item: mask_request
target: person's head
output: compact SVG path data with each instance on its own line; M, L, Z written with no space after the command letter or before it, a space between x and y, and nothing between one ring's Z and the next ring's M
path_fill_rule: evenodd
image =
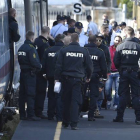
M112 30L116 32L118 28L118 24L115 20L112 24Z
M31 40L29 41L34 42L34 32L30 31L27 31L26 36L26 40Z
M96 36L92 35L90 35L88 41L90 43L96 43Z
M69 28L74 28L76 21L74 19L70 19L69 18L68 23Z
M68 23L71 18L72 17L68 16L66 17L67 23Z
M68 31L67 35L70 36L71 36L71 34L75 33L75 28L69 28Z
M60 23L65 24L65 17L63 16L58 16L57 20L59 24Z
M114 46L117 47L122 41L122 37L120 36L115 36L114 41Z
M86 19L87 19L88 23L89 22L93 19L92 18L89 14Z
M137 31L137 38L140 39L140 27Z
M107 14L103 14L102 17L103 20L108 20L108 18Z
M102 41L104 38L102 34L98 34L97 36L96 34L96 45L99 46L101 45Z
M77 33L73 33L71 36L71 42L79 42L79 37Z
M58 34L55 38L55 42L64 42L65 35L63 34Z
M45 37L45 38L49 38L48 37L50 33L50 28L47 26L43 26L41 30L41 35Z
M15 18L16 18L16 10L14 8L10 8L9 13L9 15Z
M64 45L67 46L71 43L71 36L65 36L64 41Z
M115 19L110 19L110 25L114 24L112 23L115 22Z
M134 29L132 27L128 26L126 26L125 30L124 28L124 33L126 38L133 37L135 36Z
M64 31L63 33L66 37L68 35L68 31Z
M109 27L104 25L102 25L100 31L101 34L105 36L108 36L109 34Z
M81 33L83 28L83 24L80 22L76 22L75 26L75 30L79 35Z
M126 23L124 22L123 22L119 25L121 30L122 30L126 27Z

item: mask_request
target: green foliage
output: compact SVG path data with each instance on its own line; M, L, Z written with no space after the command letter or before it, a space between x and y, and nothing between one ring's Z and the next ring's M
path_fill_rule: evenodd
M133 2L130 0L117 0L117 3L120 4L121 3L122 4L126 4L127 6L127 18L132 18L133 6Z

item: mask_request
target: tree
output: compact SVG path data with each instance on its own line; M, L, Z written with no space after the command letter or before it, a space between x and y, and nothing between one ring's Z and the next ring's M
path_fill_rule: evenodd
M133 8L133 2L129 0L117 0L118 6L121 2L121 8L123 4L126 4L127 6L127 18L132 18Z

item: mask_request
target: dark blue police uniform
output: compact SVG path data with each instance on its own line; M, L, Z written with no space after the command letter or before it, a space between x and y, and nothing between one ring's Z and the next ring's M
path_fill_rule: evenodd
M135 39L136 38L128 38L124 40L124 42L117 47L114 59L114 63L117 69L119 69L120 73L120 77L119 90L120 99L119 104L117 111L117 115L116 119L112 120L115 122L123 122L123 118L125 107L126 109L127 102L127 98L129 95L128 89L132 89L131 90L132 100L133 107L135 110L136 120L136 124L139 120L140 122L140 94L139 81L140 81L138 78L138 61L140 57L140 46ZM129 87L130 85L130 88Z
M18 51L18 59L20 66L21 71L20 76L20 83L19 100L19 107L20 117L21 119L26 117L25 106L25 102L27 102L27 117L30 118L34 117L34 109L35 99L36 81L36 72L40 70L41 69L41 65L39 61L38 55L35 48L34 44L30 41L29 40L25 40L24 44L22 45Z
M77 126L79 114L79 106L81 105L82 101L82 91L81 93L82 85L82 80L85 76L85 70L86 68L87 78L88 80L89 78L90 80L93 69L93 65L90 57L88 52L85 48L81 48L79 44L80 43L74 42L69 45L70 46L65 47L60 50L56 64L55 75L55 80L59 80L62 79L62 87L63 91L62 96L64 108L63 113L63 123L66 128L69 124L70 124L73 130L74 128L74 131Z
M41 73L40 71L37 75L36 82L36 93L35 108L35 112L36 116L43 118L43 114L42 113L44 106L45 97L46 95L47 81L43 76L42 70ZM40 35L37 39L36 37L34 44L36 45L36 49L38 53L40 61L41 61L44 54L45 50L47 50L50 46L47 39L45 37L41 36Z
M92 43L89 44L85 46L88 50L93 63L94 70L91 78L91 81L85 85L86 89L88 84L90 92L90 99L89 108L88 119L89 121L93 121L95 120L94 117L94 113L96 109L96 102L97 102L96 100L99 95L99 78L102 78L107 79L107 66L104 52L101 49L97 48L96 44Z
M54 78L55 62L55 56L58 51L64 46L63 42L56 42L55 46L52 47L46 50L43 57L42 61L42 65L43 73L47 75L46 76L48 81L48 119L51 120L53 119L55 113L56 105L56 95L54 91Z

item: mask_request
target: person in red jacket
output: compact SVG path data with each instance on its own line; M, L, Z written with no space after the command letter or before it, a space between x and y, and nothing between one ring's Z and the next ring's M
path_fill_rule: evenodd
M116 110L119 102L118 88L119 84L119 73L115 66L113 61L116 50L116 48L118 45L122 40L121 36L116 36L114 40L114 45L110 46L109 48L111 59L111 74L109 76L107 82L106 80L105 90L107 101L107 109L110 109L112 100L112 86L114 82L115 90L114 102L113 105L115 110Z

